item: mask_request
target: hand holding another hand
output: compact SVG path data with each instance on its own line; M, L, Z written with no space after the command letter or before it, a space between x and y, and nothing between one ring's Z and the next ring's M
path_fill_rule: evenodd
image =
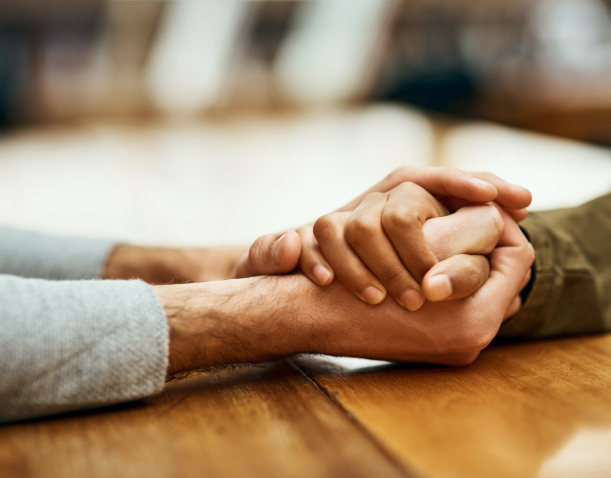
M492 176L489 183L478 181L468 174L448 168L401 168L344 208L322 218L316 224L293 231L264 236L255 241L246 257L238 261L231 276L252 278L175 286L161 286L156 290L166 310L170 332L170 373L216 364L264 361L301 352L312 352L396 361L423 362L457 366L470 364L495 336L503 320L515 314L521 306L519 293L528 281L535 252L515 222L525 216L531 193ZM413 308L403 295L414 290L429 300ZM292 271L299 263L304 274L253 278L257 275L282 274ZM374 287L383 293L367 304L367 287ZM486 204L495 199L501 204ZM322 275L320 266L328 270Z
M435 301L464 297L475 291L487 277L489 267L483 255L492 252L505 227L498 212L491 206L482 204L496 199L513 219L520 220L527 215L525 208L531 201L530 193L521 187L511 185L489 173L465 173L453 168L417 168L403 167L395 171L382 181L340 210L322 217L314 224L281 234L263 236L255 241L247 257L237 264L236 277L289 272L297 266L314 282L320 285L329 285L336 277L363 301L374 305L383 301L388 291L398 303L410 310L417 310L426 300ZM444 204L455 213L448 217L448 235L426 237L426 229L449 213ZM441 270L453 272L453 277L449 280L449 274L440 274ZM479 208L464 208L470 204L480 204Z
M406 362L420 362L459 366L471 363L495 336L503 320L515 314L521 306L519 292L530 279L530 268L534 259L534 250L510 216L503 209L497 208L505 227L496 247L489 255L490 265L489 277L483 262L469 263L471 256L456 255L435 265L424 278L425 290L428 276L432 278L446 275L451 284L458 284L459 290L449 297L456 299L425 303L418 311L410 312L399 306L396 301L388 297L375 307L358 300L348 289L337 281L327 287L316 287L309 281L310 292L300 308L301 314L298 321L308 330L312 330L314 336L304 340L311 345L312 352ZM453 226L449 217L430 220L431 226L426 228L427 237L443 237L452 232ZM470 289L478 290L460 299ZM441 241L438 247L445 248Z

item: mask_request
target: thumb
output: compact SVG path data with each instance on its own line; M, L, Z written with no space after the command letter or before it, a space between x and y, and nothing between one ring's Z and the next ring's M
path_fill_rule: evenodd
M490 266L487 257L482 255L458 254L435 265L425 276L422 283L423 290L427 300L434 302L438 301L460 299L469 296L477 290L485 283L489 276Z
M260 275L271 275L287 273L293 270L297 265L299 261L301 252L301 240L298 234L294 231L288 231L286 232L264 235L255 240L246 256L238 262L234 278L242 278Z

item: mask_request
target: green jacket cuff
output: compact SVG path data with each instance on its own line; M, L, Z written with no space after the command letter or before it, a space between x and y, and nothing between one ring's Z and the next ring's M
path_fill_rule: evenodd
M533 339L599 332L606 330L600 303L595 271L576 240L562 228L562 220L558 221L558 216L543 212L530 214L520 225L526 232L535 250L536 258L533 266L535 278L530 292L519 313L503 323L496 337L507 338Z

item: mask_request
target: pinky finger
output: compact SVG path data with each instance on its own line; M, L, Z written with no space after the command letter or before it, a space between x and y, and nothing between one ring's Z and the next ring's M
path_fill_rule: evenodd
M334 271L324 256L314 235L312 226L305 226L296 231L300 236L302 248L299 264L301 271L313 282L322 286L329 285L334 280Z

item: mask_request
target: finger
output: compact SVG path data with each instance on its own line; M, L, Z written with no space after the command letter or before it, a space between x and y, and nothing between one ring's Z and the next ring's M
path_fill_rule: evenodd
M434 266L426 275L422 283L422 288L425 295L426 299L433 302L458 299L466 297L472 294L476 291L485 283L489 276L490 268L488 259L482 255L459 254L443 261Z
M314 235L324 256L328 261L336 276L344 286L365 302L371 304L376 304L383 301L386 296L386 289L376 277L364 264L346 240L344 233L346 223L351 213L334 213L323 216L316 221L313 228Z
M510 318L518 313L521 307L522 303L520 296L518 294L512 301L503 319L504 320L506 320Z
M375 193L367 196L350 217L346 224L345 237L348 243L368 268L381 282L398 303L409 310L414 311L420 308L424 302L424 297L419 283L411 274L402 260L397 254L396 249L385 233L381 221L387 203L387 194ZM427 246L421 231L422 225L418 222L422 242L427 252L432 258L432 265L436 264L436 259ZM410 243L410 238L406 236L401 239ZM419 247L415 243L414 248Z
M495 200L497 193L496 188L491 184L459 169L450 167L418 167L402 166L391 173L383 180L337 211L353 211L367 195L373 192L387 192L404 182L410 182L415 183L434 195L456 197L474 203L485 203Z
M293 270L297 265L299 261L301 250L301 241L299 235L294 231L288 231L279 233L262 236L255 240L250 249L248 255L241 260L236 269L236 278L250 277L260 275L270 275L287 273Z
M388 199L383 209L382 218L382 227L404 265L415 279L420 282L428 270L437 263L437 259L427 243L423 229L423 225L428 219L446 215L447 211L433 196L421 187L413 183L406 182L399 185L388 194Z
M486 303L492 296L497 305L496 310L502 310L504 316L518 294L526 276L534 261L534 249L517 225L502 208L497 207L505 224L505 229L497 247L488 257L490 262L491 270L489 280L472 295L476 299L480 298Z
M299 234L301 241L301 256L299 262L300 268L307 277L314 282L322 286L330 284L334 278L334 272L332 267L323 255L319 245L313 233L313 227L309 226L305 226L295 231Z
M442 197L437 200L444 205L450 212L454 212L462 208L468 206L473 204L468 201L461 199L450 197ZM528 211L525 207L521 209L506 209L507 213L517 222L524 220L528 215Z
M492 173L486 172L472 172L471 175L493 185L496 189L498 194L495 200L496 202L505 208L514 210L526 208L532 203L532 195L529 190L520 186L508 183Z
M430 219L423 224L423 232L428 245L438 260L442 261L458 254L488 254L493 251L502 236L505 226L498 209L492 205L467 206L448 216Z
M514 210L510 209L506 209L506 211L516 222L520 222L528 217L529 211L525 208L521 209Z
M524 278L522 283L519 288L521 292L524 288L525 288L530 281L532 273L532 268L528 270Z

